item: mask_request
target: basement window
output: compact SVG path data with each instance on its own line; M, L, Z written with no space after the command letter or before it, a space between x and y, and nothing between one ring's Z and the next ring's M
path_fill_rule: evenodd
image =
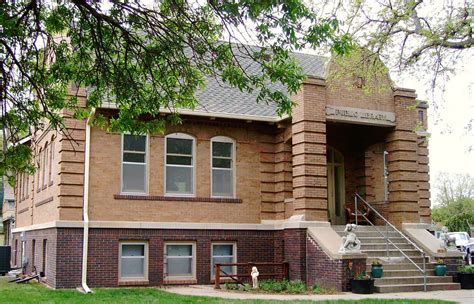
M166 243L165 246L165 278L172 280L192 280L196 278L195 274L196 262L195 243Z
M120 263L119 267L120 271L119 277L121 281L148 280L147 265L147 243L143 242L120 242Z
M215 264L221 264L236 263L236 247L237 247L235 243L212 243L212 251L211 272L212 278L214 278L215 272ZM221 274L225 273L230 274L236 273L236 266L222 266L221 269Z
M124 134L122 138L122 168L121 193L146 194L147 192L147 135L136 135Z

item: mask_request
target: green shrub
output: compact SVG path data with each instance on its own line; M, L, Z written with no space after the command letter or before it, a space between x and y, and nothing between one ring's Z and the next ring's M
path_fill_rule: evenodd
M332 288L327 288L320 286L316 284L314 284L311 288L311 292L314 294L333 294L337 293L336 289Z
M233 290L237 289L237 287L235 283L225 282L224 285L225 289L228 290Z
M260 282L259 284L259 288L264 291L271 292L283 292L287 290L288 282L289 284L288 280L284 280L280 281L273 279L269 280L265 280Z
M305 283L299 280L295 280L297 281L290 281L287 285L287 291L288 293L297 294L302 294L307 292L307 287Z
M464 266L459 266L457 270L458 272L463 273L474 273L474 266L468 265L462 265Z

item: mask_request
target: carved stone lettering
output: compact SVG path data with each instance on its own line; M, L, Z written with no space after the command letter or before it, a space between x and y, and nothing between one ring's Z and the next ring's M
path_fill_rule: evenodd
M382 126L395 126L395 113L391 112L388 112L372 110L355 108L345 107L327 106L326 111L327 121L334 121L349 122L357 124L375 125Z

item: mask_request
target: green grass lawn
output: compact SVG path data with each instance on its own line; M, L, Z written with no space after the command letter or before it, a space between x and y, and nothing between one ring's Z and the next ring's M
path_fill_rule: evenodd
M275 301L253 300L230 300L215 298L205 297L185 296L169 293L156 288L117 288L113 289L103 288L94 289L94 293L86 295L82 294L75 290L53 290L37 283L18 284L14 283L8 283L7 278L0 278L0 303L52 303L114 303L118 304L125 303L158 303L162 304L189 303L253 303L258 304L271 303L291 303L288 302ZM322 301L319 303L372 303L376 304L385 303L403 303L407 304L412 303L450 303L450 302L431 300L371 300L351 301ZM292 301L292 303L312 303L309 301Z

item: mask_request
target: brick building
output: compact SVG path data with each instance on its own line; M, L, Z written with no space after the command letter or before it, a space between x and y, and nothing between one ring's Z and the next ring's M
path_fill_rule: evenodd
M70 138L53 130L36 131L31 137L39 169L35 176L20 176L16 194L16 227L13 231L13 263L16 267L26 260L28 270L35 268L45 273L47 285L56 288L73 288L85 283L91 287L104 286L212 283L213 262L289 262L291 278L320 283L322 274L329 284L343 290L347 289L348 265L365 265L365 255L332 255L323 234L333 232L331 225L346 224L345 208L354 201L354 193L359 193L390 221L399 227L404 223L430 223L430 211L426 133L426 104L418 102L412 89L394 88L367 96L361 88L348 86L359 79L343 79L329 87L325 78L330 65L323 57L295 54L308 76L299 93L292 97L297 104L291 117L279 117L273 104L256 104L255 96L208 81L206 90L198 93L201 105L194 111L182 110L183 125L167 127L165 135L136 136L107 132L64 114ZM95 111L113 113L113 104L105 104ZM381 81L390 88L390 81L387 74ZM324 265L339 268L334 273ZM85 101L86 92L82 90L80 98Z

